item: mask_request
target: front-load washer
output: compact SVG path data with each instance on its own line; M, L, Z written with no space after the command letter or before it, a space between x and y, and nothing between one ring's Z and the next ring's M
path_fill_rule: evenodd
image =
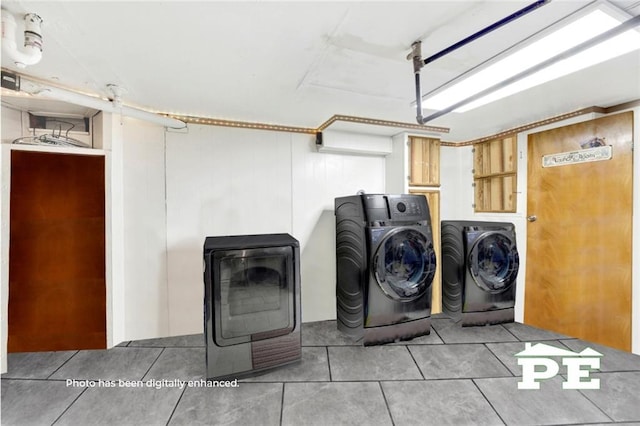
M515 228L513 223L469 221L442 221L441 226L442 258L442 295L443 311L464 326L482 325L513 322L516 290L516 282L519 266L519 258L516 242Z
M354 195L335 199L337 280L336 287L338 329L358 340L362 339L365 346L409 339L430 333L431 295L431 286L436 269L436 259L433 243L429 208L425 196L410 194L395 195L373 194Z

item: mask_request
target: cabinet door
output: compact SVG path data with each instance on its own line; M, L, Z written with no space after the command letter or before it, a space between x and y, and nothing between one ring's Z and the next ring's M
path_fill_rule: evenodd
M475 212L516 212L516 184L517 180L516 135L509 137L482 142L474 145L474 168Z
M8 334L8 352L24 352L106 348L105 209L105 160L103 156L46 153L14 150L11 156Z
M439 168L440 158L440 140L432 138L409 136L410 162L409 186L440 186L440 172Z
M438 313L442 312L441 272L441 252L440 229L440 193L438 190L416 189L410 189L408 193L417 194L421 194L426 197L430 209L434 250L436 254L437 267L432 286L432 314Z

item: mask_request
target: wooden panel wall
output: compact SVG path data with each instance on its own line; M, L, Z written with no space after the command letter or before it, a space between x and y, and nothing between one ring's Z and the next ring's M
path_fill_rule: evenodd
M515 212L516 208L517 169L516 146L517 139L514 135L509 137L482 142L474 145L474 164L475 212Z
M409 186L440 186L440 172L439 168L440 160L440 139L412 136L409 138L410 146L410 177Z

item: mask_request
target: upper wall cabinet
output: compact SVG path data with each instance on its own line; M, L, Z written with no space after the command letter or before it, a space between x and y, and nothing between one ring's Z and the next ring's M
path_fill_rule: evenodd
M475 212L516 212L517 173L516 142L516 134L511 136L474 144L474 168Z
M413 136L409 136L409 156L410 163L409 186L440 186L440 140L433 138Z
M439 189L440 185L440 139L425 135L412 135L405 133L400 133L392 137L392 152L385 157L386 171L386 193L408 193L411 188L422 189Z

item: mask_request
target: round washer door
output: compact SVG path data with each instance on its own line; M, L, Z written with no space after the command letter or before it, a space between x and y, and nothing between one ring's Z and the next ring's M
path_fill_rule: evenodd
M424 233L412 228L398 228L387 235L381 242L373 258L374 271L377 282L385 294L394 300L405 301L413 300L423 295L431 285L436 269L436 259L432 242Z
M519 265L519 257L515 242L505 234L498 232L487 232L480 235L473 245L469 253L468 262L469 269L475 283L483 290L492 293L500 293L510 288L515 282L517 276Z

